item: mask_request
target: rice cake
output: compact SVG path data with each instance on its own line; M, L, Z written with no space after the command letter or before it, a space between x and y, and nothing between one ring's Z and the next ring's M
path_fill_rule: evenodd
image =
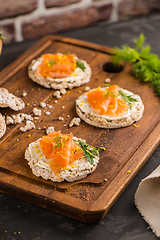
M7 107L8 107L16 111L23 109L25 106L25 105L21 98L18 97L11 93L10 94L8 90L4 88L0 88L0 107L4 108Z
M31 79L35 82L45 87L46 88L51 88L59 90L68 88L71 89L75 87L78 87L90 81L91 73L91 69L88 63L84 60L79 59L75 54L75 59L81 61L83 65L84 63L85 68L83 71L80 67L76 67L76 68L72 73L70 76L62 78L53 78L49 77L37 76L36 71L37 71L37 67L42 63L42 57L32 60L32 61L28 68L28 74ZM62 56L65 54L59 53L55 54L57 55Z
M144 106L140 96L122 88L120 88L124 95L132 97L133 98L137 100L133 102L132 103L132 107L128 109L128 111L123 114L119 116L115 116L103 115L97 114L94 110L89 104L87 97L87 93L85 93L79 97L76 101L76 111L79 117L87 123L96 127L103 128L113 129L114 128L119 128L128 126L139 120L140 120L143 115L144 110ZM110 87L105 87L107 88L103 88L101 89L105 90ZM94 90L93 88L91 91Z
M88 174L92 173L96 168L99 161L99 155L95 155L93 164L90 163L85 156L84 156L73 161L66 166L68 167L63 167L60 169L58 169L58 174L57 172L52 170L49 166L49 161L43 153L40 144L40 140L43 138L41 138L36 141L31 143L30 143L25 152L25 158L28 162L28 164L32 170L33 174L40 178L40 175L43 179L47 180L49 179L55 182L61 182L65 180L69 182L71 182L85 178ZM80 140L84 142L86 141L79 138L73 137L74 142L75 141L79 141ZM93 147L91 147L92 149L93 151Z

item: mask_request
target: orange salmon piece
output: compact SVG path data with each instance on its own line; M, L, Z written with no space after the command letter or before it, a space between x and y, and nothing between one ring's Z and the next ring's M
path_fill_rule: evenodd
M104 97L105 91L100 88L95 89L97 90L93 90L88 93L88 95L87 95L90 106L94 108L100 115L104 115L106 113L106 109L107 110L111 100L111 98L109 97L105 99Z
M89 103L92 108L96 110L99 115L103 115L118 116L124 112L126 112L128 109L128 105L122 100L118 98L118 94L119 88L117 85L112 85L106 90L101 89L100 87L96 89L89 92L87 96L88 100Z
M66 77L70 76L72 72L76 69L76 62L75 57L73 54L67 55L48 54L47 54L44 54L42 57L42 63L39 65L38 65L36 73L39 76L55 78L59 78Z
M59 132L53 132L48 135L49 136L43 137L40 141L40 145L43 153L49 161L49 165L52 170L54 171L61 168L66 167L74 160L75 160L83 156L84 156L83 153L82 149L74 143L72 133L68 134L62 134Z

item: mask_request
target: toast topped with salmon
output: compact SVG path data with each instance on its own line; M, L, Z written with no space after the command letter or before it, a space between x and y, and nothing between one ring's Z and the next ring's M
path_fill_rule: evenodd
M117 85L111 85L104 88L99 87L95 89L90 90L89 92L82 95L76 100L76 111L79 117L87 123L94 126L102 128L119 128L128 126L139 120L143 116L144 106L140 97L140 96L136 95L129 91L121 88Z
M71 182L82 179L95 170L99 161L99 154L98 149L95 148L86 143L85 141L75 137L73 137L72 133L68 134L63 134L60 132L53 131L49 135L45 136L30 144L29 145L25 152L25 158L28 162L29 165L32 170L33 174L39 177L40 176L45 179L49 179L55 182L61 182L65 180Z
M82 60L81 60L74 54L61 54L63 53L52 54L48 53L43 55L39 58L33 60L29 66L28 69L28 74L31 79L41 85L47 88L59 89L65 89L67 88L71 89L75 87L78 87L90 81L91 73L91 69L89 65L86 61Z

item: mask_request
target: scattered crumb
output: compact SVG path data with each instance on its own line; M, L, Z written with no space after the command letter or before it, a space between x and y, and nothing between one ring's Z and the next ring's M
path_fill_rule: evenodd
M86 86L88 87L85 87L84 91L86 92L90 91L90 87Z
M62 106L62 109L66 108L64 107L66 106Z
M41 116L41 110L37 109L38 108L33 108L33 114L36 116Z
M29 120L28 121L27 119L26 124L25 126L20 128L21 133L22 132L25 132L33 128L35 128L35 126L33 122Z
M44 114L49 115L52 113L48 111Z
M28 94L24 91L22 94L23 97L26 97L27 95Z
M46 133L47 135L54 131L54 127L52 125L50 128L49 126L46 130Z
M71 126L75 125L77 126L80 125L81 120L78 116L77 118L75 117L74 117L69 124L69 127L73 127Z
M33 120L33 117L29 114L23 114L25 120Z
M14 124L14 122L13 118L7 115L5 121L6 121L6 125Z
M14 124L18 124L22 122L24 120L24 116L20 114L16 114L18 115L12 115L12 116L14 123Z
M54 92L53 95L55 97L58 99L61 98L61 92L58 90Z
M107 83L111 82L111 79L110 78L106 78L104 82Z
M55 99L55 103L58 103L57 99L56 101Z
M40 107L44 108L45 106L46 108L46 103L44 102L40 102Z
M59 117L58 120L63 121L65 119L63 117Z
M60 92L63 96L66 92L66 89L61 89Z

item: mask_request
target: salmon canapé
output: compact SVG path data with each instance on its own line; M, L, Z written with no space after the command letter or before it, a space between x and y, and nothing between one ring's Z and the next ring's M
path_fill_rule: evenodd
M83 140L81 138L73 137L72 133L68 134L63 134L59 131L57 132L52 132L48 135L36 140L35 142L30 143L25 152L25 158L28 162L28 164L32 170L33 174L46 180L50 179L55 182L61 182L65 180L71 182L85 178L89 174L93 172L96 168L99 161L99 148L92 147Z
M103 88L99 87L91 90L87 93L82 94L76 101L76 111L78 116L87 123L94 126L102 128L109 128L107 129L119 128L128 126L137 121L143 116L144 106L142 101L139 95L133 93L116 85L110 85Z
M73 136L72 133L68 134L63 134L59 132L53 132L48 135L44 137L40 140L40 145L43 153L49 161L49 165L52 170L61 169L59 168L67 167L71 162L80 158L84 156L82 149L77 145L75 143L73 140Z
M118 116L124 113L125 112L127 112L129 107L122 98L120 94L119 93L119 86L115 85L113 85L106 89L105 90L100 87L91 91L87 94L87 98L90 105L99 115L103 115Z
M54 53L56 54L47 53L35 59L33 59L28 67L28 75L30 79L46 88L51 88L59 90L64 89L71 89L75 87L78 87L90 81L90 79L92 71L88 63L84 60L80 59L73 53L74 54Z
M76 69L76 62L75 55L71 54L61 54L63 55L57 54L45 54L41 56L42 61L41 64L38 65L37 70L36 72L37 76L47 77L56 78L62 78L70 76L72 72Z

